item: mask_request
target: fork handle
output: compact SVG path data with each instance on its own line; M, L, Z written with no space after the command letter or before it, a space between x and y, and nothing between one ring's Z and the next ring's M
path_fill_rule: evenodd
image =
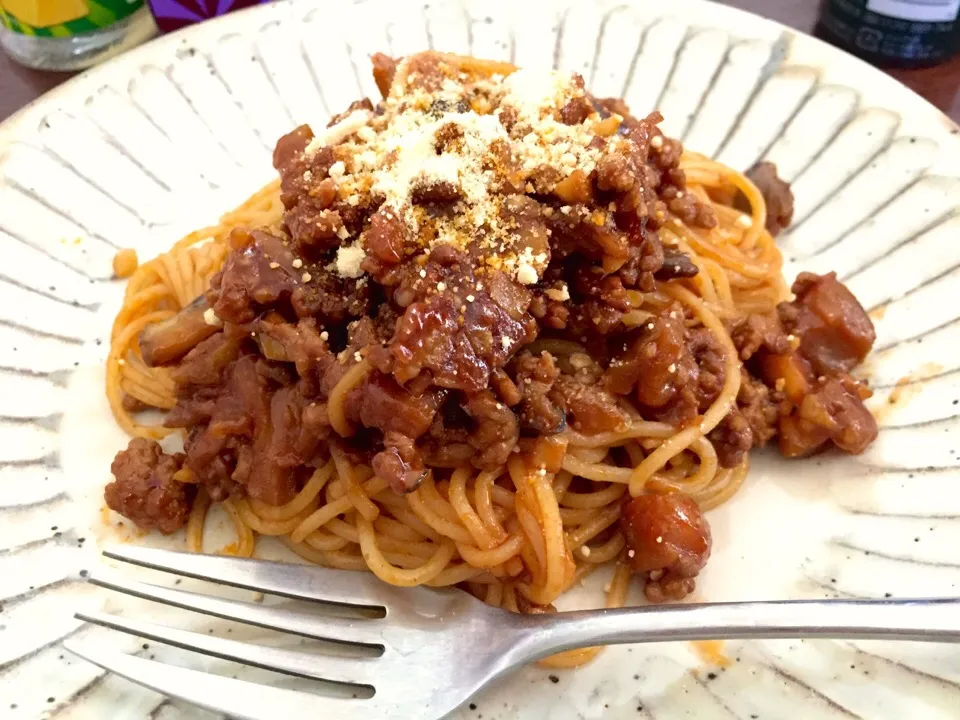
M520 649L530 660L564 650L595 645L685 640L810 638L903 640L941 642L960 642L960 599L840 600L688 604L555 613L528 617Z

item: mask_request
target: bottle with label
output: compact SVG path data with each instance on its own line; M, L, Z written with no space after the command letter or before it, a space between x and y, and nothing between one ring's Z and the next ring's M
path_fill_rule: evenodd
M945 61L960 52L960 0L822 0L816 35L876 65L883 67L916 68L935 65Z
M77 70L88 67L145 41L157 31L143 0L0 0L0 45L15 60L29 67L51 70Z

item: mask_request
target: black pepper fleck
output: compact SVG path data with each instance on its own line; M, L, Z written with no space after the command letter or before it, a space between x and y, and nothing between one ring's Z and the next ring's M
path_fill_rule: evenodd
M550 681L555 684L559 683L560 680L558 676L554 675L550 675L549 678Z

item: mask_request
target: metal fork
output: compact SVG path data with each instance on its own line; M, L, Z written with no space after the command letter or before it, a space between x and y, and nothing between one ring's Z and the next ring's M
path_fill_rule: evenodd
M391 587L369 574L302 565L118 546L103 551L108 558L203 580L321 604L342 614L335 616L228 599L134 581L118 581L96 573L88 578L92 583L135 596L226 619L366 650L364 656L322 655L237 641L105 613L77 613L82 620L200 653L301 677L343 683L372 697L327 697L220 676L100 648L73 639L63 643L70 651L107 670L159 692L237 718L258 720L320 716L364 720L368 718L439 718L450 713L494 679L523 664L563 650L593 645L682 640L811 637L960 642L960 599L798 601L672 605L520 616L489 607L463 591Z

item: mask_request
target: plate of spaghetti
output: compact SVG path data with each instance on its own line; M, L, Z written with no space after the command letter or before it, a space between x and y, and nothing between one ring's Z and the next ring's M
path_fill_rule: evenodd
M369 574L396 586L455 587L513 613L645 603L796 597L950 594L958 575L948 549L960 500L952 482L957 391L950 351L957 316L951 289L959 148L947 120L893 81L818 43L741 13L691 0L682 4L705 24L619 6L538 4L522 10L439 3L411 18L382 3L356 3L339 22L344 36L319 49L309 33L331 34L323 11L294 3L259 8L170 36L80 79L1 128L0 233L11 242L16 268L0 270L0 282L19 312L0 319L9 342L2 467L9 481L0 495L6 614L0 684L59 672L58 691L39 697L25 680L10 710L25 718L57 707L92 718L131 701L130 718L163 709L58 652L62 636L98 632L72 619L78 604L106 601L81 582L101 540L155 543L174 548L283 559ZM874 643L749 643L578 650L548 658L480 698L462 717L623 716L733 715L886 717L882 703L853 690L864 676L882 675L892 695L925 717L948 717L958 669L934 645L915 652ZM50 616L38 638L24 629Z

